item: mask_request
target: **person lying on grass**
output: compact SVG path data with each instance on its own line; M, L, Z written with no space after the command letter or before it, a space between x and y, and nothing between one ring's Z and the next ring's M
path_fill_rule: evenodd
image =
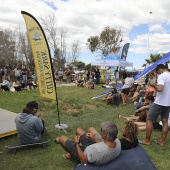
M119 156L119 155L121 151L121 145L119 139L117 138L118 132L117 126L113 123L109 122L105 122L101 124L101 134L100 134L93 128L89 128L87 134L83 129L79 128L75 131L77 135L75 136L74 141L70 140L69 138L64 135L57 137L55 141L61 145L68 153L63 155L64 158L69 159L73 159L79 162L85 163L102 164L106 163L110 161Z

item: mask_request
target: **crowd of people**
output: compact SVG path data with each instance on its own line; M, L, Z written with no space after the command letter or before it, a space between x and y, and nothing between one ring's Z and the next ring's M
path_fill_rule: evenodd
M1 78L0 87L0 91L5 91L20 92L22 91L36 89L38 87L38 83L36 77L36 73L31 73L29 68L25 66L21 69L18 67L17 67L12 71L12 75L10 74L9 73L7 68L5 69L1 69Z
M101 124L100 133L96 131L96 128L91 127L85 132L81 127L77 128L76 133L74 140L69 139L68 137L64 135L58 136L55 140L56 143L61 145L67 153L63 154L63 158L68 159L73 159L80 162L85 163L103 164L108 162L114 159L120 155L121 150L131 149L138 146L138 138L137 140L138 132L138 128L136 124L132 121L126 121L122 130L124 138L120 138L118 134L118 129L115 123L111 122L104 122ZM40 141L43 134L47 132L44 121L41 117L41 115L38 111L39 107L38 103L36 101L32 101L27 103L23 111L16 116L15 121L19 139L22 144L28 144L35 143Z
M147 77L148 77L147 84L139 85L128 79L128 75L124 80L124 84L123 87L121 91L122 101L125 106L127 99L126 97L124 100L124 96L127 97L131 95L132 95L131 100L134 101L134 114L127 117L120 114L118 114L118 118L124 118L128 120L134 120L135 124L139 126L139 130L144 130L146 131L146 135L145 139L140 141L140 143L146 145L150 145L151 134L152 134L153 129L156 129L162 131L162 134L160 139L155 141L159 146L164 146L165 141L168 131L170 127L170 94L169 96L170 88L170 73L167 67L163 64L159 64L154 71L150 72ZM158 116L160 116L162 122L158 122Z
M170 73L167 68L163 64L159 64L153 72L149 73L149 79L147 84L140 85L134 82L133 77L129 74L122 76L122 81L123 85L122 89L118 91L116 88L112 88L111 94L109 94L102 100L106 101L107 106L112 104L119 105L122 99L122 105L126 105L129 96L134 105L134 111L133 115L129 115L128 117L118 114L118 118L126 120L122 129L123 137L124 138L120 138L118 134L118 129L115 123L111 122L104 122L101 124L100 133L95 130L92 126L86 132L82 128L78 127L76 131L76 135L73 140L70 139L65 135L58 136L55 140L56 143L61 145L67 153L63 154L63 158L68 159L73 159L80 162L85 163L103 164L108 162L114 159L119 156L122 150L131 149L138 146L139 144L150 145L152 130L155 129L162 131L161 137L158 141L154 141L160 146L164 146L165 141L170 125L170 97L169 93L170 89ZM30 101L26 106L21 113L17 115L15 121L18 132L18 136L22 144L34 143L41 140L41 137L46 131L44 120L41 119L41 114L37 113L39 108L38 103L34 101ZM146 130L146 136L144 140L138 140L138 136L139 130ZM94 85L95 73L93 78L88 80L88 78L85 80L91 81L94 89ZM161 116L161 123L156 122L159 115ZM59 77L63 74L62 70L59 70ZM81 81L80 83L80 84L76 86L82 86ZM18 79L14 83L16 86ZM95 84L98 85L98 79ZM98 72L100 70L95 70Z

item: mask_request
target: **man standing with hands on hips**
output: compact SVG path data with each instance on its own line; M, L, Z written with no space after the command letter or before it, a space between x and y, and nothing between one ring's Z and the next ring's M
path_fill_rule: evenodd
M146 145L150 145L150 138L152 133L153 127L152 122L156 122L157 119L160 114L162 121L163 125L161 138L157 141L158 140L153 141L160 146L164 146L165 139L167 135L168 131L168 120L170 105L170 73L167 68L164 64L159 64L156 68L156 72L161 75L158 76L157 84L155 84L153 85L157 92L155 101L154 102L149 111L146 122L146 136L144 140L142 141L140 141L140 143Z

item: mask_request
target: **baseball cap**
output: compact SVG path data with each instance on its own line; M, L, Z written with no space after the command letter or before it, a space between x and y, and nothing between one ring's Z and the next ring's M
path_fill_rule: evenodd
M34 109L38 110L39 106L38 108L38 103L36 101L32 101L28 103L27 103L26 107L30 109Z

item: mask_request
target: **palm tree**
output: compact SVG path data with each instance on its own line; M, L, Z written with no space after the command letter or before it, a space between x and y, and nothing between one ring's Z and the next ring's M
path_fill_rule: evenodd
M141 66L144 67L145 67L147 62L148 63L150 64L154 63L165 55L167 55L165 53L161 53L159 54L150 54L150 59L145 59L146 63ZM170 62L169 61L167 62L166 63L166 64Z

